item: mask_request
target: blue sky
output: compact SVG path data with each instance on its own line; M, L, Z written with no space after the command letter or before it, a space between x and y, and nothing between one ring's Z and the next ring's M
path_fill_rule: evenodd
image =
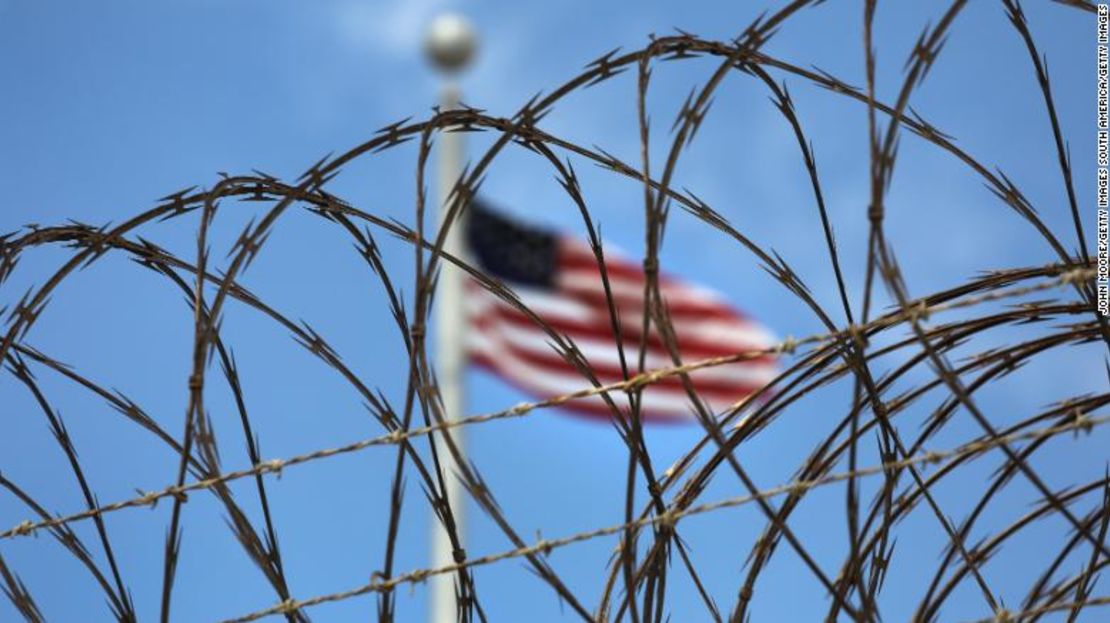
M354 147L390 121L428 115L440 84L420 51L422 31L432 16L449 8L469 15L482 37L479 56L461 83L466 103L509 116L536 91L550 91L612 47L636 48L676 27L712 39L731 39L771 3L501 2L210 1L69 3L0 1L0 119L0 231L73 219L97 225L124 220L174 190L257 169L291 180L320 157ZM969 153L1015 180L1068 248L1076 244L1044 109L1024 50L998 2L981 1L967 9L912 106ZM26 342L135 399L176 435L185 411L192 318L178 291L124 258L110 256L67 280ZM755 79L737 74L727 80L676 175L675 186L690 188L756 241L783 254L826 308L839 309L811 193L792 133ZM522 420L478 426L469 433L470 455L523 536L555 537L621 521L626 453L612 427L546 411ZM961 162L906 134L888 201L888 226L913 295L957 285L984 269L1045 264L1055 257ZM364 382L398 401L405 382L404 353L379 287L340 233L310 214L290 213L243 280L255 293L291 318L304 318L333 344ZM269 484L293 594L301 599L364 584L382 558L392 450L373 449L289 470ZM353 392L275 326L234 305L224 319L265 457L283 457L381 434ZM862 288L868 191L865 108L783 73L815 152L854 303ZM106 405L47 370L35 370L67 423L100 501L115 501L171 483L177 465L170 453ZM177 621L213 620L269 606L277 599L234 541L214 500L195 494L185 510L184 549L173 606ZM1031 28L1048 62L1088 234L1094 227L1094 17L1050 2L1027 2ZM662 254L667 270L714 287L782 335L806 336L822 329L814 315L769 279L752 256L684 213L674 211ZM83 503L41 415L22 385L0 375L0 470L59 513L80 510ZM770 54L863 85L862 2L828 2L800 13L766 47ZM51 621L104 620L109 614L88 575L57 545L44 537L0 542L0 552L27 584ZM636 162L635 79L629 73L566 98L541 126L553 133ZM992 418L1011 422L1067 395L1107 390L1098 347L1054 351L983 396ZM850 401L848 384L800 402L743 450L742 460L762 487L785 482ZM733 602L748 549L765 522L755 508L743 507L689 520L684 530L711 593L725 609ZM483 189L489 199L523 219L580 232L579 217L542 161L517 148L498 158ZM113 514L107 522L141 617L157 612L168 505ZM331 190L363 208L411 223L416 150L407 145L346 166ZM492 621L571 619L552 592L515 560L475 571ZM585 193L608 241L632 253L642 250L641 187L575 160ZM901 86L903 63L921 29L943 11L940 3L880 3L876 34L880 99L891 101ZM753 620L811 620L825 613L825 597L795 555L783 551L761 581ZM921 569L933 567L944 541L933 519L920 511L909 520L883 608L889 621L907 617L921 595ZM669 147L669 124L691 88L703 84L718 64L713 59L658 64L649 98L656 163ZM835 569L845 549L845 530L827 522L828 508L841 509L842 488L815 491L791 523L827 569ZM1057 487L1101 475L1107 436L1088 439L1050 444L1036 464ZM1035 568L1038 538L1055 546L1064 524L1047 522L1018 549L985 567L1010 605L1019 602ZM593 607L614 540L602 539L560 550L549 561ZM427 566L428 513L416 478L409 478L397 569ZM44 282L71 251L43 248L29 253L2 290L1 306ZM226 470L248 465L225 389L209 392ZM476 371L469 379L468 413L490 412L527 399L496 379ZM655 465L666 466L700 438L695 426L649 430ZM956 518L998 461L996 457L937 490ZM195 219L147 226L141 234L186 257L193 257ZM257 206L228 204L215 223L213 259L220 261ZM474 508L467 551L479 555L508 549L507 540ZM383 256L406 293L412 292L411 249L382 235ZM363 620L375 611L372 597L315 608L315 620ZM703 616L689 581L675 579L668 604L677 622ZM426 586L398 592L400 621L423 621ZM952 619L990 614L967 584L952 602ZM742 493L735 478L722 472L703 496L708 501ZM1017 517L1035 497L1019 484L996 520ZM29 518L17 499L0 495L0 528ZM944 397L931 394L904 425L908 431ZM976 429L958 420L949 440L966 440ZM1000 341L1040 330L1029 326L997 333ZM470 153L477 154L493 137L471 134ZM251 484L233 487L253 513ZM8 603L0 603L0 621L17 616ZM91 525L76 530L93 545Z

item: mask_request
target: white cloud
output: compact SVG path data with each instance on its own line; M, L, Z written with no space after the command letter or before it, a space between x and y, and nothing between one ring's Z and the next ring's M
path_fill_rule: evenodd
M352 46L372 48L377 52L394 56L406 56L414 54L422 42L425 28L435 15L453 3L449 0L392 0L388 2L363 2L351 1L338 4L335 11L335 20L339 34Z

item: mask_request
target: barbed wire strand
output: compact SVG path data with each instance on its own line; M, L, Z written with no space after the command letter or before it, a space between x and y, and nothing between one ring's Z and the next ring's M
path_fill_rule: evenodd
M1078 607L1110 605L1110 596L1103 596L1074 602L1050 604L1012 612L1004 609L1000 610L995 616L986 618L964 621L964 623L1015 623L1023 619L1027 616L1045 614Z
M971 442L949 450L927 451L905 459L880 463L868 467L834 473L812 480L798 480L749 494L693 506L683 510L671 510L660 516L652 516L579 533L557 539L540 540L529 546L469 559L463 562L432 568L417 569L382 581L373 581L357 588L302 600L291 600L232 619L226 619L221 623L243 623L294 610L347 599L370 593L392 589L398 585L419 583L431 576L456 572L460 569L488 565L508 559L534 554L550 554L553 550L581 542L615 534L628 529L659 525L673 526L677 521L686 517L744 505L758 500L834 484L848 479L872 476L914 465L939 463L981 453L1001 445L1019 441L1038 440L1071 431L1089 432L1097 427L1110 422L1110 415L1091 416L1078 412L1072 421L1031 431L987 438Z
M571 401L591 397L610 392L629 391L659 382L670 377L768 355L792 354L798 347L850 336L881 326L891 326L912 316L932 314L1030 294L1074 283L1094 276L1094 269L1073 269L1062 273L1055 278L1031 285L988 292L978 296L929 306L924 302L908 311L879 318L865 325L841 331L815 334L802 338L787 338L771 347L744 351L724 356L701 360L680 366L658 369L635 375L624 381L586 388L540 401L524 402L505 410L442 422L357 441L346 445L318 450L284 459L267 460L250 467L181 485L170 486L132 498L49 520L34 522L26 520L0 534L0 540L29 535L39 530L88 519L128 508L154 506L160 499L171 498L184 501L188 493L205 489L255 475L280 474L286 468L339 455L352 453L376 446L391 445L444 430L509 418L522 417L542 408L556 407Z

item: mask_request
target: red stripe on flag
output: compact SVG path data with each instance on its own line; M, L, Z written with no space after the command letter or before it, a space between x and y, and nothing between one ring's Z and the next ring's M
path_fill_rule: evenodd
M732 363L707 369L692 371L689 375L697 392L715 403L734 402L756 391L766 383L751 380L735 379L706 378L705 373L711 371L727 373L729 367L743 366L743 363ZM548 372L569 372L580 374L577 368L570 364L551 346L543 350L521 348L517 342L498 338L499 332L496 323L480 323L473 326L497 343L500 349L517 360L527 363ZM588 356L586 360L590 370L601 384L606 385L625 381L620 365L592 360ZM680 375L663 377L651 386L674 391L684 396L685 390ZM636 359L634 351L629 351L627 355L630 376L636 375ZM588 384L586 377L582 376L581 386Z
M611 419L613 412L604 402L585 399L575 399L561 405L568 413L594 420L601 419ZM484 355L471 353L470 358L473 363L500 377L511 385L526 393L534 395L541 395L545 393L542 386L531 384L506 377L503 373L503 367L494 360ZM642 410L641 420L645 422L661 424L680 424L692 421L693 414L666 412L657 410ZM613 395L614 402L627 418L627 403L621 403L622 398Z
M751 334L747 325L738 324L728 327L734 335L728 336L722 335L715 341L700 339L685 332L676 322L675 331L680 352L685 363L701 360L733 355L742 352L766 349L766 343ZM616 353L613 329L607 311L605 317L591 324L559 317L533 309L551 328L576 340L585 338L596 341L607 341ZM529 316L490 293L467 292L469 297L481 296L496 299L488 302L480 317L475 317L474 322L485 323L495 320L523 329L530 329L542 333L542 329ZM623 320L620 325L623 342L627 356L634 357L638 353L640 336L642 332L640 323ZM649 351L664 354L669 360L669 354L660 335L652 328L649 332L647 343ZM751 364L772 365L776 360L772 355L764 354L744 361Z

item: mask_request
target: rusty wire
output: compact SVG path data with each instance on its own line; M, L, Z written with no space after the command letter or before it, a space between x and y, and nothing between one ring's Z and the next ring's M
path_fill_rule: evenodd
M88 569L120 622L138 620L103 519L110 512L171 500L172 513L164 550L160 617L169 621L185 504L193 492L210 491L218 500L238 541L272 588L278 604L228 620L245 622L272 615L303 622L311 605L377 593L379 621L395 620L394 588L443 573L457 576L461 621L487 620L474 576L473 568L521 557L577 617L589 621L663 621L673 552L704 602L704 611L685 618L743 621L749 616L759 578L780 551L793 551L824 590L831 620L877 621L901 520L918 510L944 535L947 545L913 618L930 622L964 581L979 593L992 621L1036 620L1042 614L1108 604L1093 592L1098 571L1109 563L1110 486L1105 476L1078 475L1075 487L1052 488L1031 459L1048 441L1101 426L1110 393L1045 397L1046 407L1004 426L981 404L981 390L1049 351L1085 344L1110 345L1110 326L1096 311L1093 268L1048 74L1026 18L1017 0L1002 0L1011 24L1028 52L1055 142L1073 232L1053 232L1014 181L975 158L909 107L912 97L942 52L942 44L968 3L952 1L939 22L922 33L893 104L876 98L872 36L875 1L865 1L866 88L772 56L761 49L794 15L818 1L796 0L751 24L732 42L709 41L690 34L654 37L639 51L606 54L546 96L533 98L509 119L467 107L385 126L375 137L337 156L323 159L292 184L261 173L226 176L210 189L185 189L112 228L78 224L29 228L0 238L0 285L15 272L22 254L37 247L67 247L73 255L52 277L8 305L0 358L36 399L84 492L85 510L53 514L18 484L0 475L0 483L34 515L0 534L0 540L47 532ZM677 206L743 249L825 327L819 334L784 340L769 349L696 362L682 362L654 269L646 271L641 337L654 327L676 362L666 369L645 370L643 340L623 383L600 384L575 344L522 304L511 288L443 250L444 241L506 146L532 150L549 164L595 240L600 239L568 157L580 158L643 185L646 267L656 267L671 205ZM164 430L140 405L29 345L25 338L60 285L83 267L109 254L123 254L157 273L188 298L194 316L188 406L179 436ZM795 137L812 189L842 310L825 309L785 259L752 239L694 193L672 187L679 161L705 119L719 85L739 74L755 78L768 93ZM446 430L524 416L586 395L606 398L629 456L623 522L557 539L528 542L501 509L474 461L463 461ZM287 211L298 206L332 224L353 243L385 292L408 356L404 408L397 410L348 368L333 345L305 323L296 323L245 288L241 279ZM886 225L886 196L903 128L962 164L1035 232L1056 257L1050 265L1005 267L925 296L911 294ZM581 391L450 422L444 420L425 340L438 267L444 261L460 267L485 288L528 315L583 378ZM386 445L396 447L385 558L369 583L350 590L304 599L293 597L270 511L266 476L308 462ZM255 426L219 319L232 301L287 330L365 402L385 434L284 459L263 460L253 438ZM868 116L870 160L866 286L855 292L846 284L803 114L780 77L819 86L862 107ZM59 414L31 371L32 366L52 371L95 395L171 449L178 466L173 484L107 505L98 503ZM564 97L629 70L636 70L641 159L636 165L545 131L538 124ZM829 434L799 463L792 482L769 488L756 485L739 450L808 396L837 383L852 386L853 401L839 417L829 412ZM746 504L757 506L767 525L753 544L727 614L706 591L678 528L681 518ZM361 208L330 191L328 184L345 165L412 140L418 147L413 227ZM1048 517L1057 519L1070 535L1018 609L1006 608L982 567L1029 524ZM704 436L680 459L662 471L648 451L641 426L639 392L655 382L681 378ZM461 557L452 566L393 572L405 469L414 472ZM662 170L654 170L649 155L647 96L656 62L708 57L717 69L682 105ZM488 131L496 139L456 184L442 229L425 232L423 181L434 135L444 131ZM690 372L768 354L781 355L787 367L767 389L719 414L707 411L689 380ZM816 561L805 538L790 526L791 515L812 490L844 483L843 513L849 529L849 551L833 573ZM470 497L514 547L503 552L467 557L444 489L445 457L415 444L441 435ZM620 537L598 605L588 606L546 559L553 550L604 536ZM236 402L250 466L224 472L204 400L213 356ZM935 497L933 486L986 455L1002 460L974 508L958 519ZM233 200L261 201L269 208L242 231L221 271L210 269L208 229ZM195 259L180 258L137 234L145 224L200 216ZM378 252L375 236L385 233L410 244L417 269L408 299ZM982 515L1015 482L1038 493L1033 509L1002 526L983 528ZM0 580L12 605L30 622L43 619L32 593L0 557ZM978 427L976 436L949 448L926 449L945 433L957 409ZM260 522L249 518L226 485L250 477L264 512ZM739 495L709 503L701 499L710 478L725 471L743 485ZM93 520L108 568L91 556L70 523ZM918 432L897 424L925 395L941 398ZM1053 327L998 345L985 340L995 329L1050 322ZM897 308L875 316L879 287L885 287ZM864 477L881 481L869 507L860 501ZM861 467L861 446L872 443L882 461ZM1074 507L1094 499L1095 509L1081 516ZM1091 11L1090 3L1069 0L1061 5ZM963 316L937 321L948 310L961 310ZM615 405L618 395L631 406L626 414ZM901 357L893 367L881 364L892 353ZM1064 562L1083 557L1079 569Z

